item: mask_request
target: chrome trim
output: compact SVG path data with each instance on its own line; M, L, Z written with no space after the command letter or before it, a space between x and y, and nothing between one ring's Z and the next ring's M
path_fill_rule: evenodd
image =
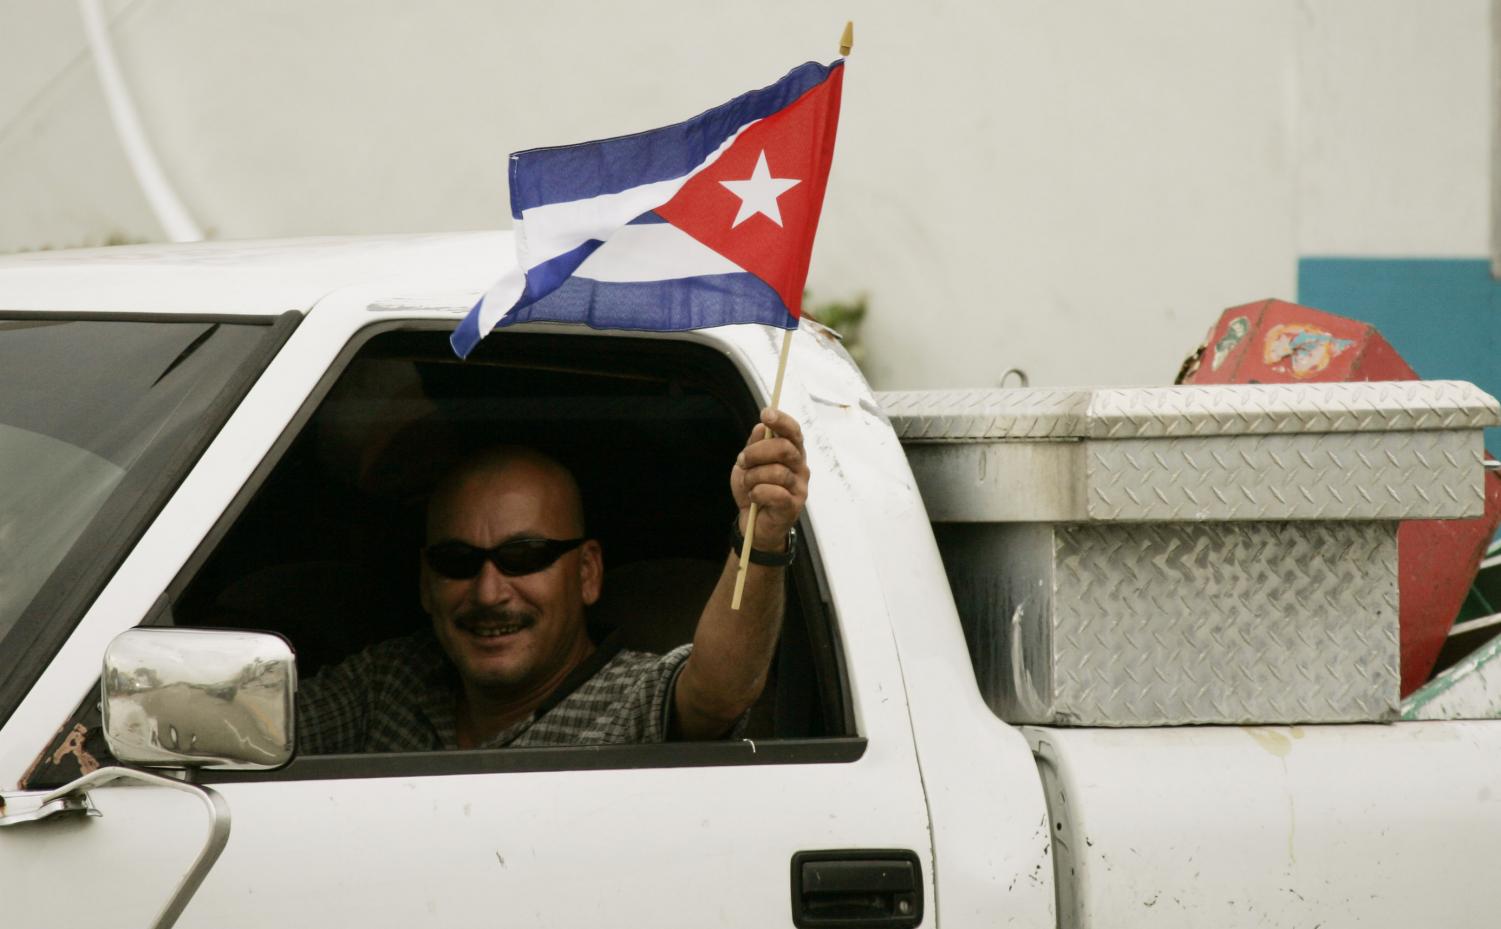
M0 827L38 822L63 812L83 812L90 816L101 816L87 795L87 791L118 779L128 779L190 793L203 801L210 818L208 834L203 848L153 924L154 929L170 929L176 922L227 844L231 826L231 815L226 800L213 789L126 767L112 766L98 769L48 793L35 796L36 806L20 813L0 815ZM8 796L0 795L6 805L27 798L23 793Z

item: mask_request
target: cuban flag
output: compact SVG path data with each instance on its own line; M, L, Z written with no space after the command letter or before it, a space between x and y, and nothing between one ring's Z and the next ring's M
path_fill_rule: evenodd
M827 66L809 61L779 80L676 125L612 139L519 152L510 156L510 191L518 263L480 299L450 338L456 354L465 358L491 329L531 321L582 323L601 329L676 331L743 322L795 329L834 146L844 70L842 58Z

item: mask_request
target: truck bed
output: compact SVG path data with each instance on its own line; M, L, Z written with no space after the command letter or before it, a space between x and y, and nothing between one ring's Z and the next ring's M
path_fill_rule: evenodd
M1495 862L1501 859L1501 722L1428 722L1381 725L1095 729L1025 728L1042 773L1052 821L1061 927L1333 927L1494 926L1501 917L1501 883L1495 879Z

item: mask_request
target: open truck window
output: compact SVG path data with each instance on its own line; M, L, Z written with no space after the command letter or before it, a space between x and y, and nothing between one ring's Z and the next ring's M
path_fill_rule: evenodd
M758 405L725 355L693 341L509 332L490 340L465 362L454 358L444 330L387 330L358 342L281 441L168 593L170 621L177 626L245 628L278 632L293 643L302 680L378 642L419 630L430 622L418 602L418 576L426 500L436 481L457 459L478 448L502 443L536 447L570 467L580 483L590 533L603 547L605 570L602 598L588 613L590 633L597 642L613 632L627 649L663 653L691 639L698 616L722 569L734 506L728 487L729 468L757 416ZM812 570L817 551L806 536L804 552L788 573L787 612L770 680L750 715L745 738L795 743L852 734L835 637ZM506 761L458 756L524 754L529 767L600 766L599 747L588 749L514 749L401 756L300 756L287 770L266 774L211 774L209 778L344 776L354 772L436 772L507 767ZM613 746L620 766L675 764L673 750L708 759L701 745Z

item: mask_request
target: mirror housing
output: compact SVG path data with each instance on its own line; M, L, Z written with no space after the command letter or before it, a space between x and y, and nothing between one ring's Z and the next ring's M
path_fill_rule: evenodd
M292 649L285 639L272 633L178 628L133 628L117 636L106 650L101 685L102 725L109 749L120 763L145 767L192 767L225 770L263 770L284 766L294 755L296 668Z

